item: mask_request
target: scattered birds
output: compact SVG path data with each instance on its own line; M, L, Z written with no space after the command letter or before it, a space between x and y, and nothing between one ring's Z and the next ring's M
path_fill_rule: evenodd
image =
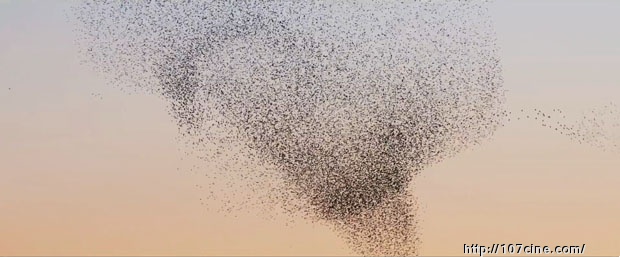
M503 84L496 37L486 3L457 1L444 2L379 0L359 1L140 1L136 2L87 0L76 3L73 12L83 55L95 69L108 75L111 83L123 88L138 88L161 96L170 103L170 114L176 121L182 136L189 139L188 147L205 150L205 158L214 161L252 159L272 168L234 175L239 179L256 179L265 185L277 180L283 183L279 188L268 187L270 199L284 206L290 213L331 225L356 253L363 255L414 255L418 253L420 238L416 213L415 197L407 191L408 185L420 171L490 137L506 118ZM231 153L233 149L245 149L243 158ZM214 189L213 198L222 196Z
M103 98L102 94L100 93L91 93L91 97L93 97L97 99L102 100Z
M612 102L583 112L579 115L567 115L566 111L556 108L546 112L540 109L535 108L530 111L522 109L519 117L524 116L528 119L534 118L539 125L548 128L552 131L568 137L570 139L580 144L586 144L605 152L620 153L620 107Z

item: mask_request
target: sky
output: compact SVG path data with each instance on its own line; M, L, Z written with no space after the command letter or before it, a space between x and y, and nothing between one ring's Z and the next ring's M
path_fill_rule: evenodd
M249 206L239 212L217 212L218 199L204 200L207 181L204 174L217 168L212 164L198 161L187 156L165 101L153 95L112 87L102 76L80 62L70 24L66 22L65 11L70 2L54 1L5 1L0 1L0 255L351 255L349 248L329 227L287 217L280 213L257 213ZM500 129L493 138L423 171L412 186L421 204L422 255L462 255L463 244L517 243L543 245L587 245L586 255L617 255L620 251L620 188L620 156L586 145L580 145L529 120L513 120ZM620 30L620 1L548 1L496 1L490 6L499 42L509 109L514 112L523 108L562 109L573 115L610 102L620 103ZM252 193L243 192L229 200L240 203Z

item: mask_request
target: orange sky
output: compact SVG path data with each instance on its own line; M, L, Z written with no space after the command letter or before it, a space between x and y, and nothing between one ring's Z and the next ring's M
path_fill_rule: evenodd
M352 255L342 240L326 226L301 220L292 220L281 213L261 214L252 206L235 215L213 211L221 203L216 200L203 200L206 191L195 186L210 183L202 174L213 171L213 165L185 157L176 129L162 100L146 94L128 94L107 84L103 78L78 62L69 27L63 20L63 2L0 1L0 166L0 255ZM592 147L577 144L530 121L509 122L492 140L427 169L415 182L414 188L424 209L419 213L423 226L422 255L462 255L463 244L516 243L546 245L587 245L586 255L617 255L620 251L620 188L620 157ZM513 111L522 108L566 108L570 114L589 109L610 101L620 102L620 33L613 33L619 21L620 2L552 1L498 1L492 9L502 49L505 85L510 90L508 106ZM234 193L221 193L228 196L253 197L241 184L237 184ZM196 164L200 169L189 170Z

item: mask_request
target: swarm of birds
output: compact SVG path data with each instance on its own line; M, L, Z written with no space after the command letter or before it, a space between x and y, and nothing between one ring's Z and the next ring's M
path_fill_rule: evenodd
M221 0L181 1L102 1L89 0L77 2L73 11L82 52L92 66L106 74L117 86L140 88L169 100L171 113L177 122L181 133L192 140L191 146L198 148L209 143L213 155L229 151L233 144L247 150L246 157L271 165L275 173L251 173L247 176L282 180L285 187L272 192L274 198L310 219L331 224L357 253L364 255L415 255L420 238L417 228L415 198L406 190L414 176L423 169L487 138L502 124L505 117L501 72L495 36L486 3L470 1L397 1L393 0L339 1L225 1Z
M584 111L580 114L570 113L559 108L554 108L550 110L544 110L536 108L528 109L522 109L515 115L517 119L532 120L541 126L547 128L551 131L565 136L577 143L590 146L604 152L616 153L620 153L620 107L616 104L612 102Z

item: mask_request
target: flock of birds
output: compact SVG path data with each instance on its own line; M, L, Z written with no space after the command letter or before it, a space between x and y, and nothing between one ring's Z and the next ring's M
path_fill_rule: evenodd
M560 109L555 108L549 111L544 111L540 109L521 109L519 113L513 115L519 120L523 119L533 121L555 133L559 133L580 144L592 146L601 151L615 153L620 153L620 107L612 102L595 108L589 109L580 114L568 113Z
M421 237L417 228L415 199L407 189L414 176L425 168L487 139L506 121L500 62L495 37L486 3L458 1L441 2L381 0L353 1L224 1L220 0L182 1L111 1L89 0L77 2L73 11L79 38L77 42L93 67L108 75L112 83L124 88L138 88L161 96L170 103L170 110L190 148L201 151L209 160L217 163L226 158L237 158L264 165L267 169L253 168L242 174L257 181L257 185L267 185L276 180L281 182L279 187L257 186L269 191L269 198L294 214L301 214L305 218L330 224L357 253L364 255L416 255ZM536 112L549 126L553 125L548 115ZM557 122L555 129L570 131ZM221 169L217 175L227 176L226 168ZM586 136L584 132L574 132L575 137Z

